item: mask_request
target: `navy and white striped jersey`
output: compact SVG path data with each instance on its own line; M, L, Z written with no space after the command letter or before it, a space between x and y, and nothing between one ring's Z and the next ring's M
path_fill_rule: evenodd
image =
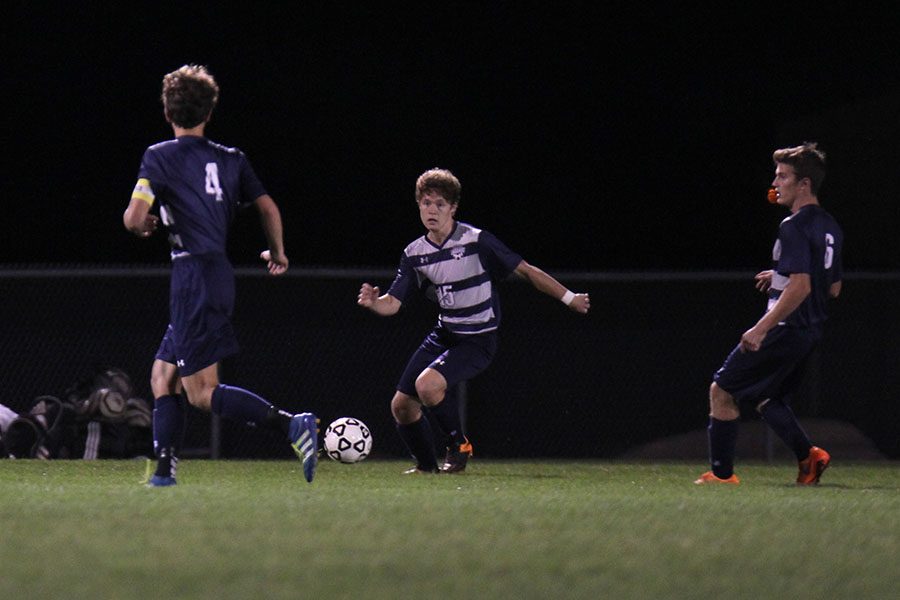
M769 293L768 309L772 307L788 284L790 273L809 273L811 284L811 292L800 306L785 319L784 323L791 326L816 329L822 326L827 317L826 305L831 285L842 280L842 260L843 232L833 217L819 205L807 205L782 221L773 250L773 275Z
M423 235L405 248L396 277L388 291L390 295L405 303L415 288L423 290L429 298L436 301L440 307L439 324L453 333L469 335L496 330L500 322L500 304L495 282L508 276L523 259L490 233L457 221L450 235L440 247Z
M226 254L227 233L238 207L245 203L252 203L266 192L243 153L237 149L217 144L204 137L182 136L177 138L150 146L144 153L140 167L138 183L132 195L153 204L155 200L159 200L161 221L168 229L173 258L182 255Z

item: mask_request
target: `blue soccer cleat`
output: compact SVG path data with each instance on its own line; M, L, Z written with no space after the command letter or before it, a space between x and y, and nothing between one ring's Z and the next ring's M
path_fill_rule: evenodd
M313 413L301 413L294 415L291 419L289 430L289 440L294 451L303 463L304 476L308 482L312 482L316 470L318 455L318 431L317 426L318 420Z
M174 476L164 476L154 475L148 480L147 485L150 487L160 487L173 486L177 484L176 480Z

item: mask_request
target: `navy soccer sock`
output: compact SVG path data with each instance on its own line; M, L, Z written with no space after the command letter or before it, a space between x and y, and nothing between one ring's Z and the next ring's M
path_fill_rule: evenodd
M153 423L154 449L158 458L156 475L164 477L175 476L175 467L183 440L186 421L186 410L184 398L177 395L166 395L155 400L153 414Z
M708 433L711 467L715 476L725 480L732 476L736 442L738 429L738 420L724 421L709 417Z
M463 431L458 402L455 394L448 393L442 402L434 406L428 407L430 414L433 415L439 426L446 434L449 437L450 443L458 445L467 441Z
M437 469L437 462L435 453L433 435L429 422L423 414L419 420L410 424L404 424L396 423L397 430L401 438L417 462L417 466L420 470L433 471Z
M808 457L812 444L807 435L798 422L791 408L781 400L770 400L763 405L760 410L763 419L786 445L795 453L798 461L802 461Z
M278 429L287 435L291 414L278 409L269 402L257 395L247 390L237 387L219 384L213 392L211 402L211 409L213 413L229 419Z

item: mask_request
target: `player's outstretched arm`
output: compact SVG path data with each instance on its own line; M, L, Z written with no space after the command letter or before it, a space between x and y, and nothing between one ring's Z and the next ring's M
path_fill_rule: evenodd
M288 269L289 261L284 251L283 238L283 227L280 212L273 199L265 194L256 199L255 203L260 213L262 226L268 243L269 249L260 253L260 258L267 262L267 269L271 275L280 275Z
M581 314L586 314L590 308L590 302L588 293L573 293L547 273L523 260L515 269L515 273L528 281L538 290L565 303L570 309Z
M392 316L398 312L402 304L400 300L388 294L380 295L380 289L367 283L363 283L358 296L357 304L381 316Z

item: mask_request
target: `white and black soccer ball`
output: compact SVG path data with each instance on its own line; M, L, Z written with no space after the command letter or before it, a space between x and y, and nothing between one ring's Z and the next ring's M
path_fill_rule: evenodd
M367 457L371 451L373 439L369 428L359 419L348 417L342 417L334 421L327 427L324 437L324 451L331 459L343 463L358 463Z

